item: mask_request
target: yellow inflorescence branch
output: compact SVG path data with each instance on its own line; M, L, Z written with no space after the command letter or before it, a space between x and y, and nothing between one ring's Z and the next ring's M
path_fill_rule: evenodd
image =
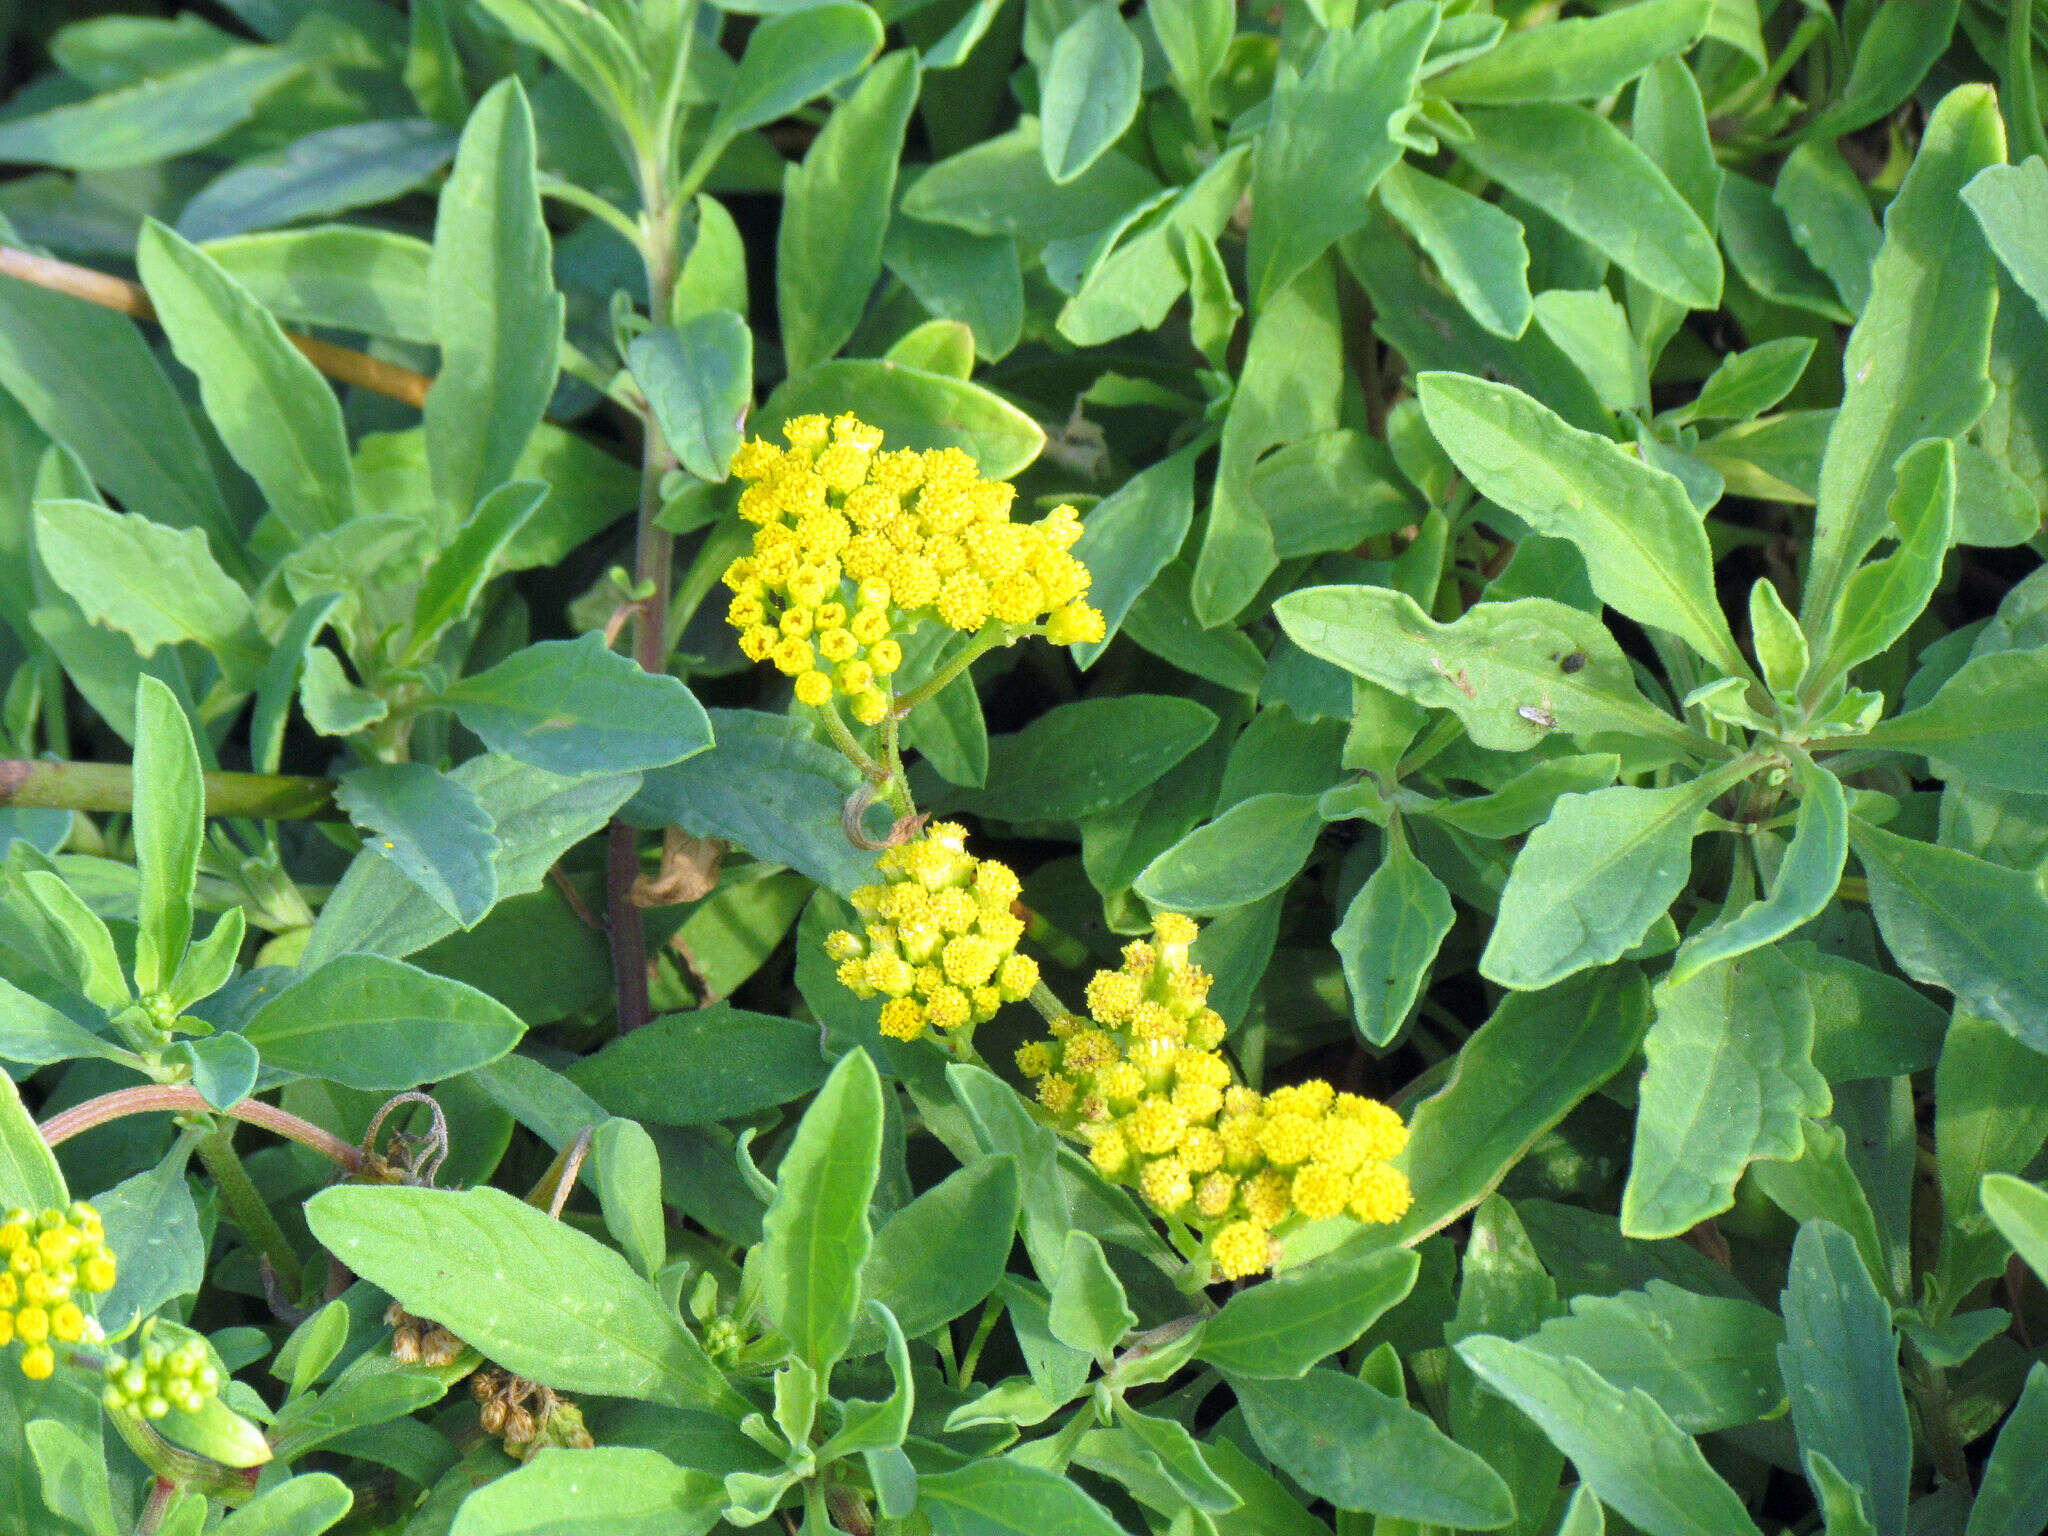
M794 417L783 427L787 448L756 438L735 454L732 473L747 484L737 510L755 528L752 553L733 561L723 576L734 595L727 614L745 655L792 677L797 701L817 709L843 694L856 721L877 726L890 714L893 677L903 660L902 638L927 618L969 635L997 624L1042 632L1055 644L1085 643L1103 637L1103 616L1084 602L1091 574L1069 551L1082 530L1074 508L1062 505L1035 525L1011 522L1014 487L981 478L974 460L959 449L882 451L882 432L847 415Z

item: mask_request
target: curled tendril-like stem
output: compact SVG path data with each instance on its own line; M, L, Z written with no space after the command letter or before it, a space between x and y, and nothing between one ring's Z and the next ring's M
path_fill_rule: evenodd
M449 1131L445 1112L436 1100L424 1092L412 1089L389 1098L374 1114L360 1148L365 1163L383 1162L406 1183L430 1186L449 1152ZM431 1126L423 1135L394 1131L390 1139L387 1155L380 1159L376 1149L377 1137L387 1117L402 1105L425 1104L431 1113Z
M864 851L878 852L907 843L919 833L929 819L929 813L913 813L899 817L879 841L868 834L863 824L864 813L881 798L874 783L864 783L845 800L842 811L842 829L850 844Z

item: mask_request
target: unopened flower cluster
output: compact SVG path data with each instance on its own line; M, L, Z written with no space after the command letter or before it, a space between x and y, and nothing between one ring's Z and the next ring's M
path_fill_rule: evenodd
M197 1414L208 1400L219 1395L223 1379L204 1340L194 1335L171 1345L145 1336L140 1352L133 1358L111 1360L106 1367L101 1400L110 1411L131 1411L149 1420L160 1420L174 1409Z
M51 1341L68 1344L98 1338L97 1326L77 1298L110 1292L116 1281L116 1262L106 1245L100 1217L92 1207L79 1201L62 1211L53 1208L37 1213L22 1208L10 1209L0 1221L0 1348L17 1339L24 1347L19 1367L29 1379L47 1379L55 1368L55 1354Z
M1012 485L982 479L975 461L959 449L881 451L882 431L847 415L793 417L783 428L787 449L754 438L734 455L732 473L749 484L739 499L739 515L756 526L751 554L734 560L723 575L734 596L727 615L749 660L770 661L793 680L798 701L819 708L843 694L861 724L878 724L889 709L889 679L902 663L901 637L928 615L955 631L974 634L993 621L1023 629L1042 624L1048 640L1061 645L1098 641L1105 631L1102 615L1083 601L1091 575L1069 552L1082 530L1074 508L1062 505L1035 525L1011 522Z
M883 852L876 863L884 881L855 889L851 901L865 923L864 934L842 929L827 936L826 953L839 963L838 979L860 998L887 997L879 1020L884 1035L914 1041L929 1030L945 1033L988 1020L1002 1004L1027 998L1039 979L1036 961L1015 951L1025 925L1010 910L1021 889L1017 877L1005 864L966 853L964 828L952 823L934 823L918 838Z
M1212 978L1187 958L1197 925L1181 915L1161 914L1152 940L1129 944L1121 971L1099 971L1087 987L1088 1019L1069 1016L1053 1026L1054 1039L1023 1046L1016 1061L1062 1129L1088 1143L1093 1163L1105 1176L1133 1186L1157 1212L1195 1227L1220 1275L1235 1279L1266 1271L1275 1260L1278 1236L1306 1221L1346 1215L1366 1223L1394 1222L1412 1203L1408 1180L1388 1162L1406 1145L1406 1126L1387 1105L1313 1081L1259 1093L1240 1084L1220 1051L1225 1024L1206 1002Z

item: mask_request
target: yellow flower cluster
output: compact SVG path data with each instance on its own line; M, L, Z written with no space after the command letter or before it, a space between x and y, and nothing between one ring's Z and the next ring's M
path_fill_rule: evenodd
M1406 1145L1406 1126L1388 1106L1314 1080L1261 1094L1239 1084L1220 1051L1225 1024L1205 1003L1212 979L1187 957L1197 926L1184 916L1161 914L1153 938L1128 945L1122 970L1098 972L1087 987L1088 1020L1070 1016L1053 1026L1054 1039L1024 1046L1015 1059L1062 1130L1087 1142L1098 1171L1135 1188L1156 1211L1194 1226L1221 1276L1234 1279L1266 1271L1275 1259L1278 1236L1302 1222L1347 1214L1366 1223L1392 1222L1406 1212L1412 1199L1406 1177L1387 1162Z
M1037 962L1015 951L1025 925L1010 910L1021 889L1016 875L1001 862L976 858L965 851L965 829L953 823L935 823L916 839L884 851L876 862L884 883L857 888L851 900L866 924L864 935L841 929L827 936L826 953L839 964L838 979L859 997L886 996L879 1027L891 1038L914 1041L930 1029L947 1033L989 1019L1002 1004L1029 996L1038 980Z
M111 1411L129 1410L149 1420L163 1419L173 1408L189 1413L200 1413L208 1400L219 1395L223 1379L203 1339L193 1335L171 1346L145 1335L142 1347L135 1359L113 1358L105 1368L101 1402Z
M18 1338L25 1347L19 1365L25 1376L38 1380L50 1377L56 1358L50 1340L71 1344L98 1334L96 1326L74 1298L75 1294L103 1294L113 1288L117 1265L105 1242L101 1219L92 1207L79 1201L63 1212L53 1208L37 1213L16 1207L0 1219L0 1348Z
M953 630L974 634L993 621L1021 629L1043 624L1047 639L1062 646L1101 639L1103 616L1083 601L1091 575L1069 552L1082 530L1074 508L1062 505L1036 525L1010 522L1013 486L981 479L975 460L958 449L881 451L882 432L845 414L793 417L783 428L787 449L754 438L734 455L733 474L748 484L737 504L741 517L756 526L751 554L732 561L723 578L734 594L728 613L744 654L793 678L798 701L820 708L842 693L861 724L879 724L889 710L889 679L903 662L900 637L929 614Z

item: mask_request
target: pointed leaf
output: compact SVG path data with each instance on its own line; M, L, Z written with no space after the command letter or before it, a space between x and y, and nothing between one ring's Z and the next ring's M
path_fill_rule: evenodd
M575 641L549 641L526 647L488 670L453 683L441 696L463 723L497 751L534 766L565 774L652 768L679 762L712 746L712 727L702 707L680 679L644 672L629 658L607 649L601 634L592 632Z

